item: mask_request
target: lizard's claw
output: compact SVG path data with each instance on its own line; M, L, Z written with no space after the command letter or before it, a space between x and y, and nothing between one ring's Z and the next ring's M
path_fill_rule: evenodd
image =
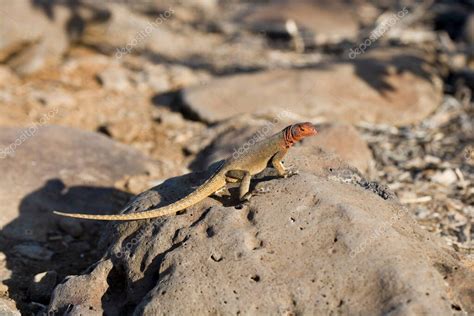
M299 174L299 170L295 169L296 170L289 170L284 174L284 178L288 178Z
M225 196L229 196L231 195L227 187L222 187L222 188L217 190L217 191L213 193L214 196L219 197L221 198Z
M240 202L246 202L250 201L251 196L252 198L252 194L251 192L247 192L240 200L242 201Z

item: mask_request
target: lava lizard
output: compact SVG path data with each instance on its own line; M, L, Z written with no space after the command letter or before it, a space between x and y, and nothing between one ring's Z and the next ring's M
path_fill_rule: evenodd
M287 177L293 173L285 169L282 163L282 159L292 145L306 137L316 135L317 133L316 129L312 123L307 122L291 125L274 135L256 143L246 151L240 155L232 156L223 162L216 172L195 190L183 198L169 205L141 212L112 215L96 215L56 212L53 213L69 217L85 219L111 221L115 220L119 221L149 219L163 216L178 212L199 202L205 198L225 188L227 183L231 183L240 182L240 200L248 200L250 197L249 189L251 177L263 171L270 160L280 177Z

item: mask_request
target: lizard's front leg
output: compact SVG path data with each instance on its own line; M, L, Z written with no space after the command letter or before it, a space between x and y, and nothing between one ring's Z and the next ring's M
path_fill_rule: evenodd
M279 176L284 177L290 177L296 174L298 174L298 171L287 170L283 165L282 160L285 155L287 151L288 150L282 150L277 153L272 159L272 165L276 170Z
M228 186L223 186L223 187L219 189L215 192L212 194L215 196L220 197L222 198L223 196L230 195L230 193L227 187Z

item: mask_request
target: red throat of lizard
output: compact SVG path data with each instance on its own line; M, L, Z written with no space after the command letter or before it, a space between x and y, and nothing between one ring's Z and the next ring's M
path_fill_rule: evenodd
M291 124L290 126L286 127L283 132L284 143L284 147L286 148L290 148L293 144L297 142L297 138L296 140L293 135L291 130L292 128Z

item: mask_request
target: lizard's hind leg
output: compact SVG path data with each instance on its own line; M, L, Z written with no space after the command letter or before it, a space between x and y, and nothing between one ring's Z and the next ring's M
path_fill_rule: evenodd
M228 179L233 179L237 180L233 182L241 181L239 191L239 199L242 201L248 201L252 195L249 191L250 185L251 175L249 171L241 170L231 170L226 173L227 180Z
M242 179L239 190L239 197L241 201L247 201L251 199L252 193L250 192L249 191L251 179L251 174L247 170L243 178Z

